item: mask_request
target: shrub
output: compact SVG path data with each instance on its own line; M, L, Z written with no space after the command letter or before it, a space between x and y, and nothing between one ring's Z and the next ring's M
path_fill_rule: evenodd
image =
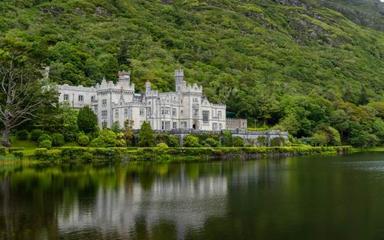
M60 154L60 157L64 160L68 161L69 160L75 160L79 158L84 152L84 150L83 148L75 147L66 147L64 148L63 148Z
M90 142L90 146L95 147L105 147L104 140L103 142L102 138L98 137L94 139Z
M215 139L208 137L210 138L208 138L204 141L204 145L206 146L213 147L217 147L221 144L216 140Z
M83 133L82 133L78 136L77 143L81 146L86 146L89 144L89 140L90 141L88 136Z
M47 139L45 140L44 140L40 142L39 143L39 148L43 148L50 149L52 146L52 141Z
M106 129L105 129L101 131L100 132L99 136L91 141L91 146L94 147L112 147L116 146L117 138L116 140L116 135L113 131Z
M35 148L34 156L38 159L44 159L46 156L48 152L48 149L46 148L37 148L36 150Z
M244 142L243 138L242 138L238 136L236 138L235 136L232 140L232 143L234 147L242 147L244 146Z
M16 151L23 151L24 149L24 147L12 147L8 149L9 153L12 153Z
M100 137L104 143L106 147L114 147L116 144L116 135L113 131L105 129L106 130L102 130L99 135L99 139Z
M159 145L158 143L156 147L159 149L168 149L169 148L167 144L165 143L159 143Z
M281 137L275 137L277 138L273 138L271 141L271 146L283 146L285 142L285 139Z
M52 141L51 135L50 137L48 134L42 134L38 139L38 141L39 143L46 140Z
M162 143L166 143L168 139L168 134L166 133L158 133L160 134L156 134L155 139L155 141L157 144Z
M12 153L16 158L21 159L24 157L24 153L21 151L16 151Z
M191 135L187 135L186 137L185 135L184 142L184 146L187 147L198 147L200 146L199 142L199 138L195 136Z
M167 153L167 152L169 148L167 144L165 143L160 143L156 145L155 153L156 159L157 157L161 158L159 160L165 161L166 159L167 161L170 156Z
M8 150L4 147L0 147L0 155L6 155L7 151Z
M268 144L267 138L264 136L261 136L257 137L257 145L262 146L267 146Z
M93 154L89 152L84 152L81 156L81 160L84 162L92 162L92 161L94 158Z
M178 136L169 134L161 133L162 134L157 134L155 138L156 139L156 143L165 143L169 146L171 147L175 147L179 146L179 138Z
M66 143L65 142L63 134L59 133L54 133L52 136L52 145L57 147L62 146Z
M119 147L126 147L127 145L126 141L123 139L120 139L116 140L116 146Z
M173 147L178 147L180 142L179 137L175 135L168 135L167 142L166 142L168 146Z
M19 140L28 140L29 136L29 132L26 130L19 130L21 131L17 131L16 134L16 138Z
M70 132L64 132L64 138L65 142L72 142L76 141L76 133Z
M117 138L116 142L116 146L119 147L125 147L127 146L127 142L126 142L124 133L120 132L116 134L116 138Z
M232 139L232 133L229 131L224 131L222 135L222 145L228 147L229 147L233 146Z
M38 129L35 129L31 131L31 137L30 135L31 140L37 142L39 138L44 132L42 130Z

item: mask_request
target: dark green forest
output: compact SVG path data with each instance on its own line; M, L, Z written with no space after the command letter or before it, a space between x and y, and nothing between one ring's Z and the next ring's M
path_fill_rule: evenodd
M379 145L384 143L384 34L382 30L384 5L378 1L314 0L211 0L205 1L191 0L1 0L0 5L0 58L15 54L25 62L42 66L50 66L50 80L60 83L91 85L100 81L103 76L114 81L119 70L131 71L133 81L142 90L146 80L150 80L159 90L173 90L173 72L177 67L185 70L187 81L203 85L205 93L211 101L225 103L235 116L249 119L251 126L287 130L296 138L312 137L320 144L340 144L334 137L340 135L342 143L363 146Z

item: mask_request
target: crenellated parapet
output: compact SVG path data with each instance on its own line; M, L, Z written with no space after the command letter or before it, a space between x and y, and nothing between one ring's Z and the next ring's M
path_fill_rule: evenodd
M116 103L114 101L111 105L112 108L123 107L130 107L134 106L139 107L144 107L147 105L144 102L135 100L131 102L125 102L127 101Z
M134 92L135 90L135 85L130 83L130 77L125 76L127 75L121 75L123 76L119 77L119 81L116 84L112 81L107 81L104 77L101 83L96 84L95 89L98 91L112 90L113 91L127 91Z
M92 92L95 92L96 91L95 87L84 87L83 85L73 86L66 84L62 84L64 85L58 85L58 89L60 90L73 91Z
M151 84L148 80L145 84L145 96L148 98L158 97L159 96L159 92L157 90L153 90L151 87Z
M183 89L182 87L182 92L191 93L196 93L201 94L203 93L203 89L202 86L199 85L195 83L196 84L187 84Z

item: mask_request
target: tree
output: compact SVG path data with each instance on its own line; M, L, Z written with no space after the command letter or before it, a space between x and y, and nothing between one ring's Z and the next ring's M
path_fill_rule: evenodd
M222 140L221 138L222 144L223 146L227 147L231 147L233 146L233 142L231 141L233 141L232 134L230 131L224 131L222 135Z
M131 63L129 53L129 44L127 40L122 40L124 41L121 41L119 49L117 56L118 63L121 65L125 65L129 67Z
M149 147L154 146L155 142L153 131L149 123L148 122L144 122L141 127L139 134L139 146L144 147Z
M91 133L96 132L97 128L97 117L95 113L87 106L86 106L81 109L80 109L77 120L77 123L79 130L84 132L85 133Z
M44 101L44 90L39 79L38 74L36 71L29 68L21 67L16 66L13 60L0 64L0 79L1 83L0 92L0 120L3 128L2 135L2 145L7 147L11 146L9 138L10 132L17 127L35 118L36 116L36 112Z
M131 120L127 119L124 123L124 138L126 142L127 146L133 146L134 144L134 135L132 127L133 125L133 120Z
M341 144L341 140L339 132L334 128L329 126L320 126L316 132L312 135L311 140L314 145L324 146L325 145L329 145L336 146Z
M60 119L62 123L62 132L65 138L65 140L71 142L76 140L76 136L78 131L77 119L78 115L78 111L77 111L69 106L69 104L65 103L61 105L60 104L59 111Z
M318 131L316 132L315 132L311 138L311 141L313 145L318 146L323 146L328 144L328 139L327 135L325 131Z
M120 125L118 121L117 121L113 123L111 127L111 130L116 133L122 132L121 131Z

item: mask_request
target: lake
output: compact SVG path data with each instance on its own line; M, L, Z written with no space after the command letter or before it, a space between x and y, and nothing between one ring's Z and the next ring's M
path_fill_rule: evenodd
M220 162L156 164L152 163L133 163L102 165L77 165L52 166L39 164L28 166L16 164L12 165L0 165L0 239L66 239L70 240L99 239L160 239L218 239L222 240L263 239L384 239L384 153L365 153L346 156L317 156L262 160L242 161L237 160Z

